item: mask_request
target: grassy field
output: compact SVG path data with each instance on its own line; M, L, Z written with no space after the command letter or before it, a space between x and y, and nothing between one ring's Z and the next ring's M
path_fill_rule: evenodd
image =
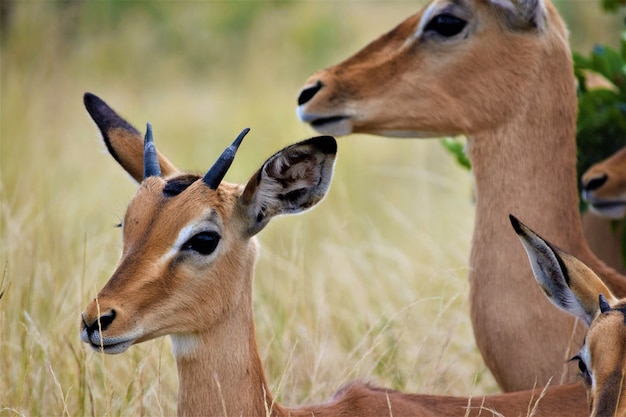
M0 107L0 415L173 415L176 408L177 377L168 338L142 343L120 356L104 356L87 349L78 338L80 313L114 271L121 243L119 230L115 228L136 186L105 151L96 129L81 103L85 90L99 95L142 131L146 121L153 123L157 145L177 166L202 172L245 125L252 128L226 180L242 183L274 150L315 134L295 117L296 94L312 71L339 61L420 7L420 2L94 2L89 4L34 1L15 3L12 25L2 38ZM258 341L270 383L282 404L324 401L347 380L361 379L412 392L472 395L498 391L476 350L468 316L467 262L473 219L471 175L458 167L437 141L395 140L356 135L341 139L336 173L329 197L316 209L301 216L276 219L260 235L262 250L256 273L255 301ZM571 26L573 38L582 40L581 48L588 48L592 40L611 42L613 33L593 33L607 24ZM587 16L598 16L597 5L591 2L587 2Z

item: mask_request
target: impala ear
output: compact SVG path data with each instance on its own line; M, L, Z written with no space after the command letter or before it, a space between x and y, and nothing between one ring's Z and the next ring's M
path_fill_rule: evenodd
M546 18L546 8L543 0L487 0L503 18L508 26L517 30L536 29L542 32Z
M243 218L245 236L252 236L262 230L272 217L283 214L293 214L302 212L312 207L324 198L329 188L332 178L337 148L335 138L328 136L322 136L309 139L287 147L270 157L252 177L247 184L239 200L239 213Z
M85 93L83 99L85 107L101 132L104 142L110 154L126 171L136 181L140 183L144 177L144 166L143 162L144 152L144 137L140 132L119 115L100 98L90 93ZM178 171L162 154L157 151L158 160L162 176L167 177L177 173Z
M512 215L510 215L511 222L527 253L535 279L548 299L555 305L565 311L579 318L589 326L600 311L599 295L603 294L607 303L613 303L618 300L595 273L582 262L575 257L564 252L546 241Z

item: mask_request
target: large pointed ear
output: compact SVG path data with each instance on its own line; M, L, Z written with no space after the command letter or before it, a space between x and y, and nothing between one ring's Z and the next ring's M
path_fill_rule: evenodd
M542 238L512 215L509 215L511 222L527 253L535 279L548 299L559 308L579 318L589 326L600 311L599 295L603 294L609 304L613 304L618 300L599 277L581 261L557 248Z
M102 100L94 94L89 93L85 93L83 98L85 107L101 132L104 142L110 154L127 172L133 178L138 182L143 181L143 165L144 139L142 134L118 114ZM162 176L167 177L177 173L178 171L162 154L158 153L158 158Z
M247 236L252 236L260 231L269 221L272 217L283 214L293 214L307 210L319 202L326 195L331 183L337 149L335 138L328 136L321 136L309 139L287 147L270 157L252 177L247 184L239 200L239 214L242 218L244 226L243 233Z
M507 25L513 29L520 30L535 29L542 31L545 25L546 17L546 8L543 0L487 0L493 6L496 11L505 21Z

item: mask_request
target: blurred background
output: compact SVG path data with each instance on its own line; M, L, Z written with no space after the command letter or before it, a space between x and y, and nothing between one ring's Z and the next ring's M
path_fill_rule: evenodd
M80 313L108 279L117 262L122 241L117 225L136 186L107 153L81 99L86 91L97 94L140 130L152 122L157 146L179 168L203 172L243 127L252 128L225 180L244 183L268 156L284 146L315 134L295 118L297 92L311 73L345 58L426 4L420 1L0 1L0 415L175 415L177 378L168 338L143 343L116 357L104 356L84 348L78 337ZM402 390L453 395L474 395L498 392L477 351L470 326L467 301L467 264L474 212L470 172L459 167L437 140L398 140L355 135L340 139L337 169L330 194L318 208L301 216L275 219L260 235L262 249L256 272L255 297L258 343L272 389L284 405L325 401L349 379L363 379ZM572 49L586 53L597 43L616 46L623 23L619 15L605 15L596 1L556 1L570 28Z

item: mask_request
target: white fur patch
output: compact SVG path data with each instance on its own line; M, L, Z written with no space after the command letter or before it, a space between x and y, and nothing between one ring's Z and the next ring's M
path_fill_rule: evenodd
M184 244L196 234L205 231L213 231L220 232L221 227L216 222L214 219L216 218L215 213L212 209L207 209L197 218L193 220L187 225L180 230L176 239L170 249L160 260L161 263L165 263L178 254ZM214 257L218 251L217 250L210 256Z
M422 35L426 26L430 21L440 6L436 3L433 3L427 7L424 11L420 20L418 23L416 28L412 35L405 41L404 46L406 46L411 43L416 39L420 38Z
M196 353L198 346L198 340L196 336L188 334L171 334L170 337L172 341L172 351L175 358L178 359L186 358L192 356Z

